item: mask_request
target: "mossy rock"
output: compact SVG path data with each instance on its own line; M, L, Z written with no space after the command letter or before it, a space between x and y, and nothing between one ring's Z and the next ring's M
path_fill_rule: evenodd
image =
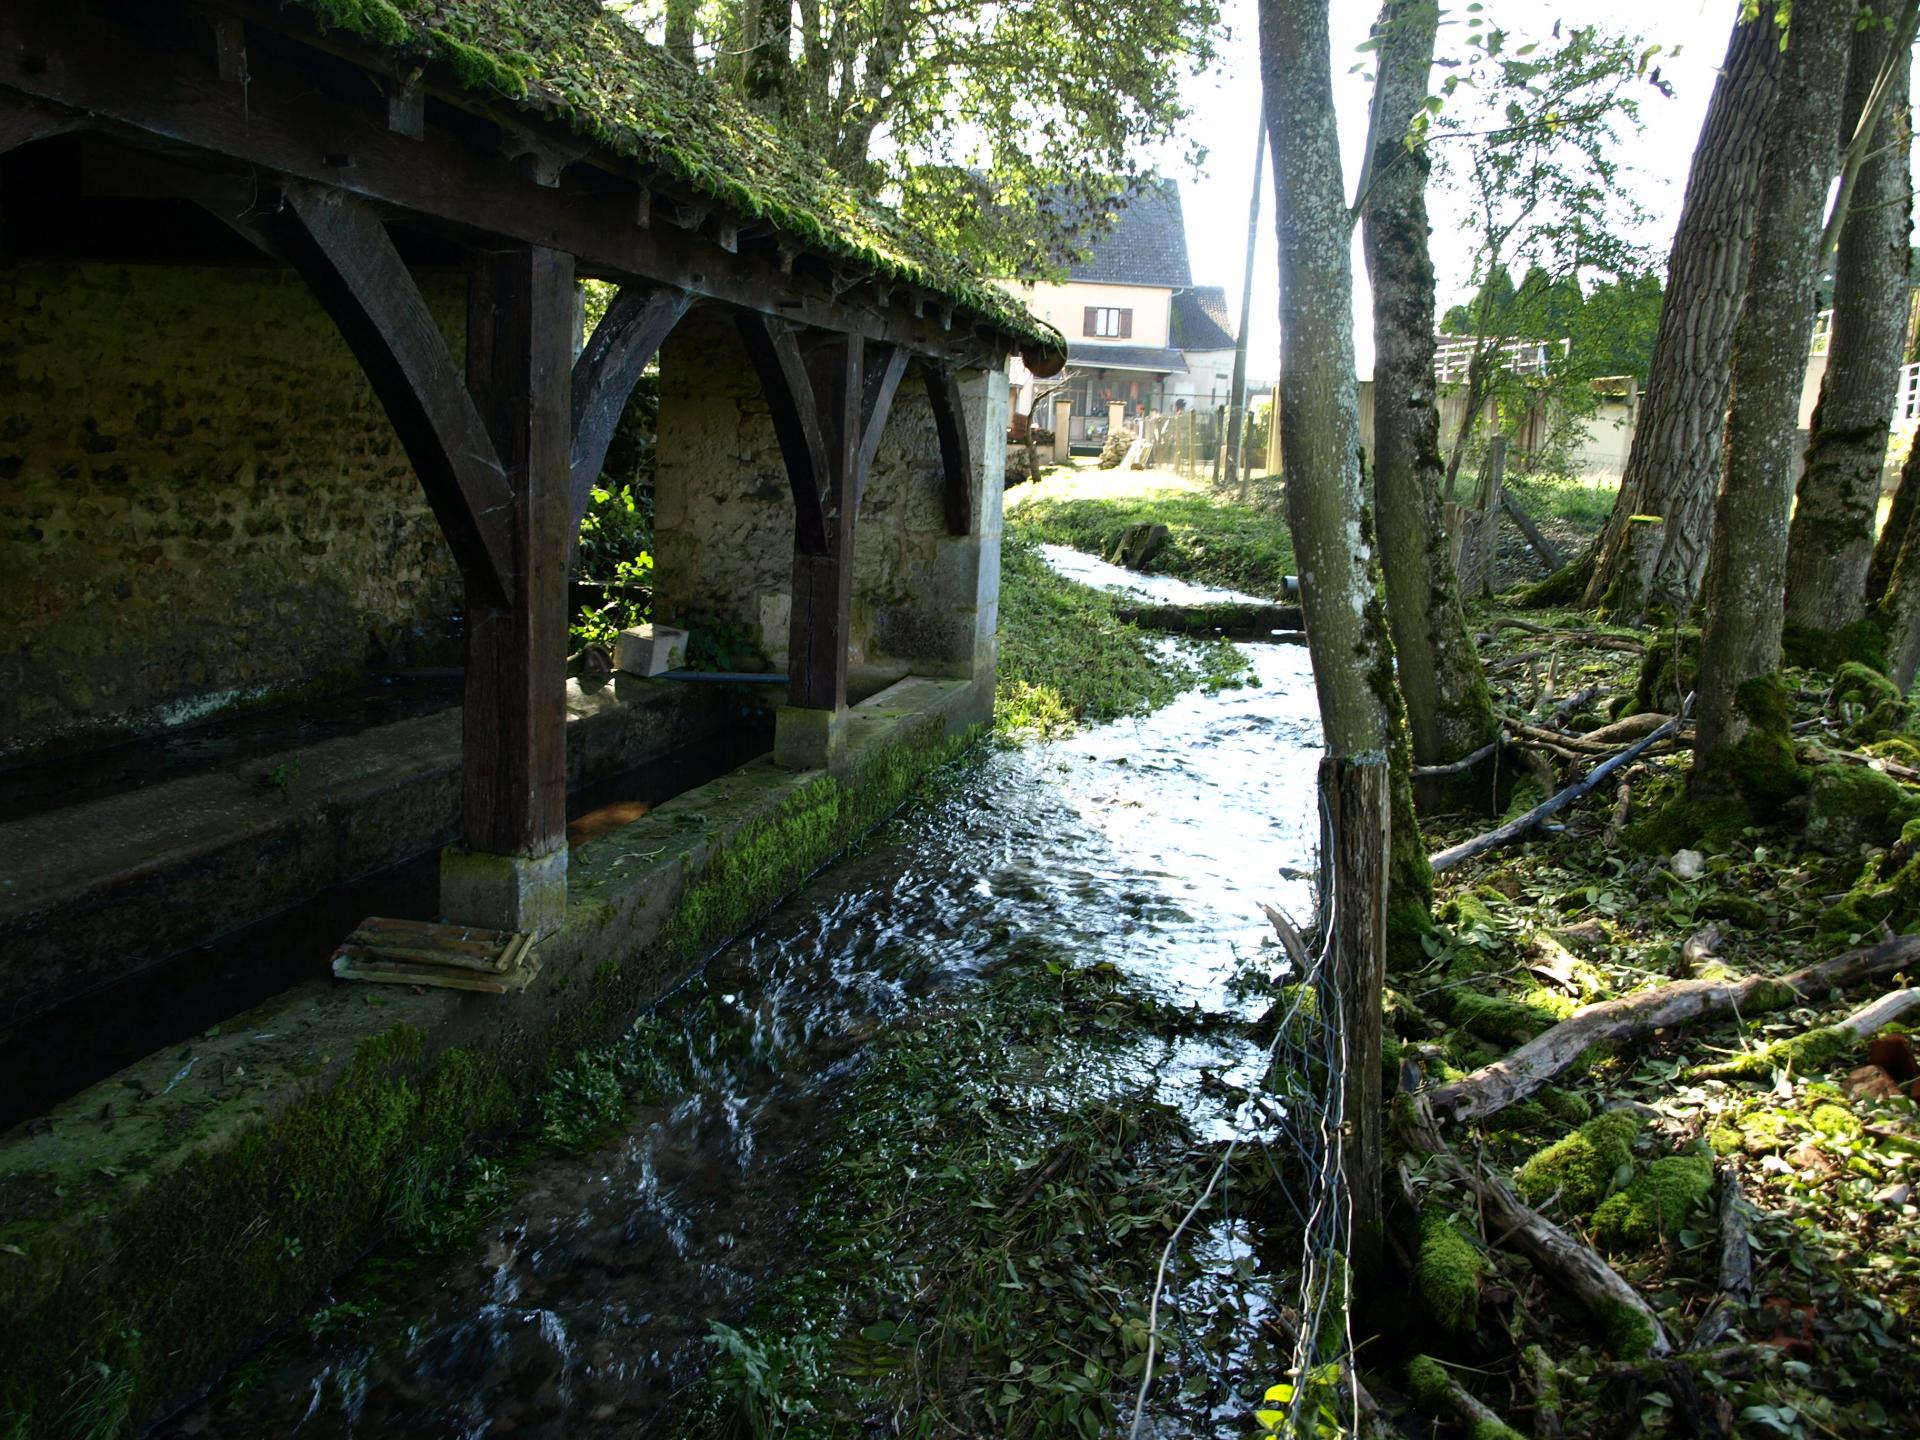
M1474 1330L1481 1283L1488 1264L1482 1251L1456 1229L1451 1214L1438 1207L1429 1207L1421 1215L1421 1238L1415 1265L1415 1290L1440 1327L1455 1335L1466 1335Z
M1913 709L1894 682L1878 669L1856 662L1847 662L1835 669L1830 704L1835 711L1848 718L1847 733L1857 741L1871 740L1887 734L1908 730L1913 721Z
M1473 892L1463 891L1449 897L1437 910L1437 917L1440 923L1460 936L1479 928L1493 934L1499 934L1499 923L1488 902L1488 896L1500 903L1506 903L1506 897L1491 891Z
M1586 1123L1592 1116L1592 1107L1585 1098L1575 1092L1548 1085L1539 1091L1535 1099L1556 1119L1565 1124L1576 1125Z
M1418 1409L1433 1417L1446 1418L1455 1415L1449 1379L1443 1366L1431 1357L1420 1355L1409 1362L1406 1369L1407 1393ZM1519 1432L1496 1420L1477 1420L1469 1422L1466 1432L1467 1440L1526 1440Z
M1700 918L1722 920L1745 929L1759 928L1769 919L1769 913L1765 905L1748 897L1720 890L1695 904L1694 914Z
M1807 1119L1808 1126L1819 1134L1832 1138L1852 1139L1858 1137L1862 1132L1861 1122L1844 1106L1832 1103L1825 1103L1815 1107Z
M1590 1214L1608 1192L1621 1168L1632 1165L1632 1144L1645 1122L1630 1109L1604 1112L1559 1141L1533 1154L1516 1173L1516 1187L1526 1203L1538 1207L1558 1193L1560 1213L1583 1216Z
M1723 852L1753 824L1755 818L1749 805L1737 795L1716 795L1697 797L1678 792L1645 818L1626 827L1621 836L1625 847L1642 854L1668 856L1683 848L1699 849L1709 853Z
M1714 1175L1712 1161L1704 1155L1691 1154L1664 1157L1655 1161L1624 1190L1606 1199L1593 1214L1592 1227L1597 1240L1612 1251L1641 1249L1678 1230L1693 1207L1705 1199L1712 1190Z
M1861 748L1873 756L1906 766L1920 768L1920 741L1910 734L1887 735L1865 743Z
M1866 766L1839 762L1818 767L1812 773L1806 834L1808 844L1829 854L1844 855L1856 852L1862 844L1889 845L1897 839L1908 822L1920 817L1920 796L1887 775Z

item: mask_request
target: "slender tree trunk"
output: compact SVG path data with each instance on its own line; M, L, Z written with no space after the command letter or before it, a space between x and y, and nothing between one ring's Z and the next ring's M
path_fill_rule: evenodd
M1259 15L1265 114L1272 143L1283 341L1278 395L1287 480L1285 490L1327 755L1331 761L1375 766L1397 759L1388 835L1373 842L1387 849L1388 926L1395 907L1417 907L1423 920L1431 903L1431 870L1401 860L1420 846L1404 769L1406 746L1392 675L1392 648L1376 591L1369 519L1362 474L1351 308L1351 226L1345 198L1331 89L1327 0L1261 0ZM1380 957L1361 953L1369 938L1358 924L1339 928L1338 960L1346 1001L1349 1136L1356 1267L1364 1277L1373 1269L1380 1243L1380 1175L1364 1169L1383 1116L1366 1102L1365 1069L1378 1070L1381 1040Z
M1830 634L1858 621L1862 615L1892 412L1904 353L1912 200L1907 126L1908 66L1893 66L1883 117L1857 177L1837 254L1829 352L1789 535L1785 619L1788 626ZM1854 32L1841 136L1852 136L1891 48L1887 0L1877 0L1880 21Z
M1920 461L1916 461L1915 450L1920 448L1911 445L1892 501L1887 521L1876 542L1865 582L1865 598L1868 615L1872 615L1886 598L1897 561L1920 510Z
M1618 617L1637 621L1651 602L1691 608L1711 536L1714 497L1719 481L1733 334L1745 291L1758 173L1782 61L1772 5L1763 5L1758 19L1735 25L1698 143L1670 256L1665 295L1642 406L1616 505L1599 545L1585 604L1605 607ZM1661 523L1635 520L1651 514Z
M1405 700L1414 760L1421 765L1449 764L1497 739L1499 724L1463 612L1441 512L1442 463L1434 370L1434 280L1426 205L1429 160L1424 148L1408 151L1404 138L1426 97L1439 17L1428 0L1387 0L1376 32L1381 38L1370 195L1365 198L1365 253L1372 280L1375 347L1373 464L1381 563L1401 694ZM1484 806L1492 800L1490 763L1449 781L1445 795L1422 796L1448 809L1461 797Z
M1920 524L1915 524L1916 497L1920 497L1920 437L1916 437L1905 462L1893 512L1874 557L1876 568L1881 562L1881 551L1886 551L1887 579L1881 594L1871 599L1869 614L1879 620L1887 635L1886 649L1890 676L1904 692L1911 687L1920 664Z
M747 103L760 113L776 120L785 118L791 62L792 16L793 0L744 0L747 10L747 49L743 87Z
M1755 230L1746 297L1736 330L1723 480L1715 514L1699 684L1699 721L1693 777L1696 789L1738 792L1754 800L1771 801L1793 765L1786 710L1777 679L1783 618L1780 594L1786 558L1796 415L1815 300L1815 268L1824 204L1837 159L1839 122L1856 0L1795 0L1786 61L1762 167L1760 213Z
M1248 221L1248 239L1244 272L1241 317L1232 369L1225 446L1225 472L1229 481L1238 473L1244 440L1247 373L1247 353L1262 184L1266 161L1266 133L1263 119L1256 145L1256 157Z
M670 57L690 70L696 67L695 40L695 28L696 0L667 0L665 15L665 47Z

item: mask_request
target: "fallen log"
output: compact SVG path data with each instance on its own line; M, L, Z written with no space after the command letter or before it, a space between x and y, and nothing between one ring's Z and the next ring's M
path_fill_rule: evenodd
M1414 766L1411 771L1413 778L1433 778L1449 776L1465 772L1492 756L1502 743L1496 740L1455 761L1445 764Z
M1449 869L1467 859L1511 842L1593 790L1610 775L1645 752L1654 744L1678 729L1679 717L1674 717L1646 737L1598 764L1584 777L1509 823L1432 855L1429 862L1436 873Z
M1690 1340L1687 1350L1697 1353L1709 1350L1731 1329L1751 1298L1752 1260L1746 1205L1736 1169L1727 1164L1722 1170L1720 1205L1720 1229L1721 1247L1718 1290Z
M1598 697L1600 693L1600 686L1590 685L1577 691L1555 705L1548 718L1557 726L1562 723L1574 713Z
M1668 1355L1673 1347L1661 1322L1644 1299L1594 1250L1522 1203L1505 1184L1466 1164L1441 1138L1425 1096L1414 1096L1396 1106L1396 1125L1402 1141L1413 1151L1427 1154L1444 1173L1473 1192L1479 1201L1491 1244L1517 1247L1540 1271L1565 1289L1596 1318L1620 1359Z
M1563 561L1557 550L1540 531L1529 515L1512 496L1511 492L1503 488L1500 498L1501 507L1515 523L1529 546L1545 565L1550 574L1562 568Z
M1457 1420L1468 1426L1470 1434L1500 1436L1516 1434L1498 1414L1461 1385L1439 1362L1426 1355L1418 1355L1407 1366L1408 1391L1417 1406L1441 1420Z
M1780 978L1755 976L1734 980L1687 980L1587 1006L1503 1058L1461 1079L1428 1091L1424 1097L1437 1117L1458 1122L1485 1117L1537 1091L1571 1065L1588 1046L1644 1035L1654 1030L1735 1012L1748 1013L1781 1008L1803 997L1851 986L1920 960L1920 936L1905 936L1848 952Z
M1116 618L1144 629L1178 634L1218 633L1245 638L1261 638L1277 633L1285 634L1304 633L1301 606L1225 601L1188 605L1166 604L1123 604L1115 607Z
M1689 1077L1714 1078L1764 1078L1776 1069L1805 1065L1824 1069L1830 1055L1854 1048L1887 1025L1920 1007L1920 988L1907 988L1884 995L1835 1025L1818 1028L1801 1035L1774 1042L1758 1050L1723 1061L1692 1067ZM1898 946L1900 939L1883 943Z
M1806 754L1817 762L1824 760L1836 760L1858 764L1878 770L1895 779L1913 783L1920 783L1920 769L1883 758L1849 750L1837 750L1812 742L1806 748Z

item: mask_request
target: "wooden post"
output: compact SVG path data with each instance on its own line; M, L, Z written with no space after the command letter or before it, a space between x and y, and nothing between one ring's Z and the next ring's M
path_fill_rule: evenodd
M1382 1074L1383 1007L1390 842L1390 769L1385 756L1322 759L1318 780L1329 834L1323 831L1322 888L1332 899L1320 912L1334 925L1336 977L1341 1001L1345 1170L1352 1202L1351 1260L1362 1275L1377 1269L1382 1241L1381 1169L1384 1114Z
M818 543L797 542L794 559L789 658L789 707L836 712L846 707L847 631L850 620L855 511L855 467L860 435L860 398L863 386L863 345L857 337L826 334L811 344L805 361L826 469L820 477L824 527Z
M468 659L464 715L463 850L450 851L443 863L442 900L448 919L538 932L558 926L565 910L565 662L571 451L570 379L573 270L572 257L539 247L510 246L477 256L470 271L467 341L467 385L512 491L513 563L509 594L501 602L468 585Z
M1070 436L1072 421L1073 402L1067 398L1056 398L1053 403L1054 431L1053 459L1058 463L1065 464L1071 461Z

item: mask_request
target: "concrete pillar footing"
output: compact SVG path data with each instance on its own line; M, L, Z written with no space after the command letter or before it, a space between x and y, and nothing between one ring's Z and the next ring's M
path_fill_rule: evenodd
M776 765L793 770L830 769L841 759L845 750L850 712L844 707L831 710L786 705L780 708L776 715L773 758Z
M478 852L451 845L441 851L440 913L446 922L533 934L536 938L559 929L565 920L567 901L568 851L564 846L538 858Z

